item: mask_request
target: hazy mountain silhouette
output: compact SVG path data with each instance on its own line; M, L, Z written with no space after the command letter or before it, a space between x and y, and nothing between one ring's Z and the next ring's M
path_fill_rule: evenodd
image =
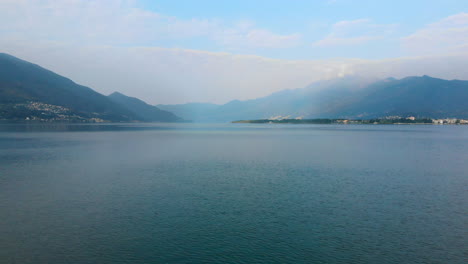
M159 108L173 113L178 116L188 120L206 121L210 121L207 117L211 117L216 111L220 106L220 105L208 103L186 103L188 104L165 105L164 104L156 105Z
M76 118L80 120L93 119L101 119L111 121L175 122L183 119L204 122L225 122L244 119L260 119L281 116L312 118L375 118L395 115L440 118L449 117L468 118L468 81L436 79L428 76L416 77L409 77L401 79L389 78L382 80L373 81L352 77L316 82L305 88L281 91L262 98L243 101L235 100L223 105L195 103L176 105L165 105L151 106L138 99L115 93L107 97L87 87L75 83L69 79L36 65L0 52L0 119L24 119L34 115L45 119Z
M257 99L242 101L236 100L208 109L203 105L199 115L192 119L196 121L228 122L234 120L271 118L277 116L284 116L310 118L374 118L397 115L402 116L412 115L422 117L440 118L449 117L468 118L468 81L438 79L427 76L420 77L409 77L398 80L394 78L389 78L382 80L373 81L352 77L316 82L304 88L292 90L285 90ZM161 108L177 112L184 118L184 110L188 105L195 109L198 104L187 104L185 105L162 105Z
M108 96L111 100L123 106L127 109L131 111L138 119L147 122L172 122L183 121L183 119L177 116L170 112L162 110L154 106L148 104L138 98L130 97L118 92L115 92Z

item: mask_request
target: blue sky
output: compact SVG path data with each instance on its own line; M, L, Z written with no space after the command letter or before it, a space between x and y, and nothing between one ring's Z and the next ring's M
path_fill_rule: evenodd
M373 59L396 57L409 54L399 46L398 39L408 35L430 23L461 12L468 12L468 1L452 0L442 1L428 0L424 1L420 0L371 1L359 0L320 0L314 1L298 0L286 1L282 0L232 1L224 1L202 0L198 1L180 0L150 1L146 0L139 3L142 8L158 13L167 14L182 19L210 19L223 21L226 25L233 25L247 21L259 28L283 35L300 34L300 43L293 47L277 49L265 48L232 48L220 46L205 39L194 39L179 41L165 41L154 44L170 47L179 47L217 51L248 53L275 58L292 59L320 59L334 57L353 57ZM353 21L366 18L369 24L392 27L381 38L356 45L325 47L316 47L311 44L324 38L330 33L334 24L340 21Z
M301 88L315 81L350 76L356 76L371 79L425 75L447 79L468 79L468 1L456 0L434 1L411 0L375 1L353 0L239 0L233 1L195 0L0 0L0 51L31 61L105 94L117 91L140 98L152 104L165 103L205 102L224 103L236 99L242 100L256 98L286 89Z

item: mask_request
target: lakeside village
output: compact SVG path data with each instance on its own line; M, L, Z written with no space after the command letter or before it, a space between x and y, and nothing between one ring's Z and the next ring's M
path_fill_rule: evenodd
M294 118L290 118L290 116L282 117L283 116L278 116L267 119L251 120L244 120L234 121L231 123L250 123L263 124L267 123L272 124L396 124L422 124L445 125L468 125L468 119L447 118L443 119L419 118L412 116L405 117L395 116L389 116L381 118L367 119L330 119L326 118L314 119L303 119L302 117Z
M23 103L8 105L4 105L0 104L0 120L6 120L20 122L71 122L94 123L101 123L106 121L97 117L86 117L78 114L65 107L37 102L29 102L27 103Z
M24 122L51 122L96 123L109 122L95 116L83 116L74 112L67 108L60 106L36 102L29 102L27 103L8 105L0 105L0 120L6 120ZM291 116L275 116L267 119L251 120L244 120L234 121L231 123L252 123L263 124L267 123L274 124L423 124L446 125L468 125L468 119L448 118L440 119L422 118L411 116L404 117L398 116L389 116L381 118L369 119L330 119L326 118L310 119L304 119L301 117L291 118Z

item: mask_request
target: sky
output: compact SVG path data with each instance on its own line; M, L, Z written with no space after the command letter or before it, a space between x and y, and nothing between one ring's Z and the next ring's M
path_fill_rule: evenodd
M369 78L403 77L417 75L426 75L447 79L468 79L468 1L452 0L437 1L433 0L390 1L350 0L240 0L233 1L193 0L0 0L0 51L40 65L106 95L116 91L139 98L151 104L171 104L191 102L225 103L235 99L245 100L265 96L277 91L304 87L315 81L353 75Z

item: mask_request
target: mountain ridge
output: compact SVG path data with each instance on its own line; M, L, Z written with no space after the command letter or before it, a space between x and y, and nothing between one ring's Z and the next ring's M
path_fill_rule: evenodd
M123 106L127 109L133 113L141 120L145 122L181 122L185 120L168 111L162 110L155 106L150 105L143 101L135 97L131 97L123 94L119 92L114 92L108 96L111 100Z
M36 64L26 61L5 53L0 53L0 119L7 120L30 120L53 121L96 122L101 122L105 121L118 122L143 121L137 114L118 103L86 86L80 85L65 77L57 74Z
M421 76L410 76L399 79L391 77L378 80L352 76L315 82L303 88L282 90L263 97L244 101L234 100L222 105L207 103L193 103L174 105L162 105L152 106L137 98L115 92L108 96L103 95L88 87L80 85L67 78L35 64L25 61L5 53L0 53L0 119L15 120L38 120L94 122L108 121L115 122L181 122L187 120L198 122L229 122L237 120L267 119L273 117L330 118L379 118L387 116L412 116L436 118L445 118L449 117L468 118L468 80L446 80L425 75Z
M400 79L390 77L378 80L361 79L352 77L348 77L316 82L302 88L280 91L264 97L242 101L234 100L211 110L202 112L202 116L194 117L193 121L206 122L226 122L238 120L266 119L277 116L284 116L310 118L377 118L395 115L410 115L439 118L452 117L468 118L468 105L464 102L468 101L468 81L460 80L446 80L423 75L425 76L410 76ZM168 108L178 113L183 105L176 106L172 105L166 106L162 105L162 109ZM183 112L179 114L184 117Z

